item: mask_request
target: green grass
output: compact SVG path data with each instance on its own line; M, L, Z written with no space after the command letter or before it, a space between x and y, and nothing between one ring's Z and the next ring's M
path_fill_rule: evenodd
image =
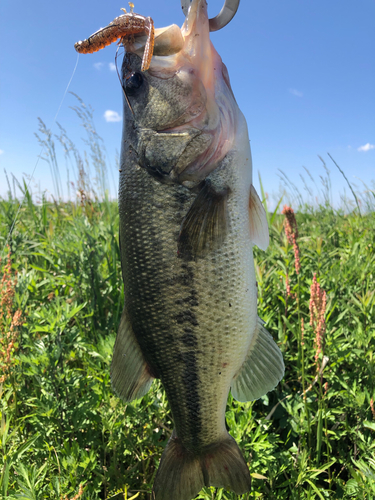
M17 278L8 312L1 317L0 345L4 355L12 318L17 310L21 310L24 323L12 329L16 340L7 366L6 379L0 386L0 492L3 498L40 499L82 498L87 499L130 498L140 491L138 498L149 499L154 475L162 452L173 426L167 400L158 381L141 401L126 405L111 392L109 373L112 349L123 301L118 238L118 215L116 202L50 203L33 204L31 198L23 205L10 240L12 279ZM375 398L375 294L374 290L375 256L375 213L345 215L327 207L297 212L301 266L299 277L295 274L293 246L286 240L283 215L270 213L271 243L267 252L254 251L259 294L259 313L283 351L286 368L285 377L277 389L256 402L241 404L229 397L226 417L231 433L239 443L253 476L253 491L242 498L286 499L375 498L375 415L371 412L370 401ZM314 273L327 296L326 327L323 349L316 364L315 333L309 323L310 288ZM17 209L16 200L0 200L0 243L3 248ZM205 489L198 499L236 499L236 495L221 490ZM317 365L322 367L323 355L329 359L317 379ZM12 282L4 258L1 265L8 280ZM287 274L292 293L286 299L286 280ZM301 339L301 318L306 326ZM3 284L2 307L6 306Z
M42 192L36 204L25 185L12 178L8 199L0 200L0 461L0 498L37 500L120 499L151 499L152 482L163 450L173 428L169 406L160 383L155 381L149 393L140 401L125 405L111 391L109 373L111 356L124 299L118 241L118 203L108 200L108 173L102 141L96 132L91 109L77 97L79 104L73 109L87 132L86 150L82 155L59 124L59 136L53 136L40 119L38 140L43 147L42 158L48 162L53 180L56 201L65 195L59 170L57 141L65 156L68 182L65 197L71 198L71 187L77 194L76 202L48 202ZM258 498L270 500L375 499L375 289L375 191L364 185L362 192L349 186L355 198L342 197L343 210L333 210L330 173L321 157L326 174L318 186L307 169L308 181L302 176L304 196L283 172L280 177L290 195L283 198L297 210L301 272L296 275L294 249L285 235L280 195L274 212L267 211L271 240L267 253L255 249L255 263L258 285L258 311L283 352L287 372L277 389L255 402L242 404L229 397L226 417L231 433L239 443L253 477L252 491L243 499ZM316 327L310 326L310 296L314 273L322 291L326 291L326 310L319 320L326 326L317 359ZM202 491L198 499L235 500L237 495L213 488ZM15 190L21 191L23 200L20 210ZM9 260L4 245L10 246ZM261 183L262 199L267 198Z

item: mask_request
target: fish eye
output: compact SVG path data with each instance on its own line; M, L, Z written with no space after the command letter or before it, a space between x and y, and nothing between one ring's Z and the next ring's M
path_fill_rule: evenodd
M143 75L139 72L136 72L132 74L125 80L125 90L127 94L134 95L138 89L142 86L144 79Z

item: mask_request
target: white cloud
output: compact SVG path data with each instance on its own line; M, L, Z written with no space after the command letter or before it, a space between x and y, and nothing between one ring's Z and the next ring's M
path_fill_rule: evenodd
M290 88L289 91L292 95L294 95L298 97L303 97L303 93L302 92L297 90L298 89L294 89Z
M104 114L104 117L107 122L118 122L122 120L122 117L115 111L110 110L106 110Z
M110 61L109 66L110 71L116 71L116 66L112 61L111 63Z
M104 63L102 62L97 62L99 63L94 63L94 68L97 70L101 70L104 65Z
M370 150L375 148L375 145L368 143L364 145L359 147L358 150L358 151L362 152L366 152Z
M4 151L0 149L0 154L1 156L4 152Z

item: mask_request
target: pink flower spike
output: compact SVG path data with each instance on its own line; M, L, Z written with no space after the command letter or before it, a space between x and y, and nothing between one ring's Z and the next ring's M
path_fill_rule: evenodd
M309 305L310 315L310 325L313 329L315 334L315 347L316 345L315 361L318 365L319 354L323 351L324 345L324 339L326 328L325 320L326 306L326 292L321 289L316 277L316 273L314 273L313 279L310 290L310 301Z

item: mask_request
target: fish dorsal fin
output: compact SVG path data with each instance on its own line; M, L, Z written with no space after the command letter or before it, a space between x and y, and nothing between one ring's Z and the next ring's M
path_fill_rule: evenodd
M285 368L281 351L274 341L272 337L264 327L262 321L259 317L257 325L244 362L239 372L233 379L231 386L231 391L234 398L242 402L258 399L276 387L284 375Z
M219 192L212 186L210 181L206 180L182 222L180 232L178 239L178 250L179 256L183 258L196 259L219 247L225 239L229 228L229 218L227 205L227 201L230 190L226 188Z
M134 334L125 308L122 315L116 340L114 350L111 366L111 378L112 386L117 395L126 401L142 398L149 390L154 379L145 360L138 343Z
M267 218L266 213L263 206L261 201L253 185L252 184L250 188L249 207L250 235L253 243L261 249L265 251L269 244L269 232Z

